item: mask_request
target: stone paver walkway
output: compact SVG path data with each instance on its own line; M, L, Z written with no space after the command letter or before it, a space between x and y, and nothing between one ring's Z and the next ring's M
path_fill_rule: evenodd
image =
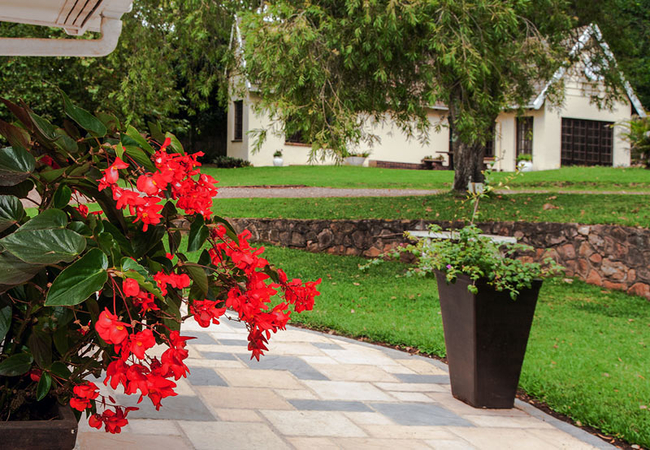
M477 410L451 397L446 366L438 361L348 339L291 327L273 336L269 352L258 362L251 359L246 347L246 330L238 322L226 320L221 325L204 330L192 322L186 324L185 333L199 338L190 342L190 357L186 361L191 371L189 379L179 381L178 396L164 399L162 409L157 413L148 399L144 398L139 410L129 414L130 424L118 436L88 428L85 420L81 420L78 447L83 450L204 449L413 449L572 449L614 448L599 439L519 401L513 410ZM117 395L118 402L131 406L138 399Z

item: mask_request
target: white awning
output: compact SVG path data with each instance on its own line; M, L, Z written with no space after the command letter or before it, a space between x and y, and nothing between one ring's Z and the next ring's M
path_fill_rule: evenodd
M87 31L101 32L102 36L98 39L49 39L0 37L0 56L104 56L115 50L122 28L121 16L131 10L133 0L0 0L0 21L28 24L32 25L63 28L70 36L81 36Z

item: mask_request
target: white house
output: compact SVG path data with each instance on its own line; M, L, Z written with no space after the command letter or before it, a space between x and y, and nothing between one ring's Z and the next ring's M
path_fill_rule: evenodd
M565 165L593 165L626 166L630 164L629 147L621 137L618 122L629 119L635 114L645 118L645 111L629 84L625 82L627 98L614 103L610 109L600 109L589 101L594 92L594 81L599 90L598 80L592 69L592 65L585 48L594 43L606 54L611 62L615 60L596 25L586 26L571 52L583 58L570 69L560 68L547 85L541 85L538 95L528 104L523 118L512 112L504 112L499 116L495 125L495 141L488 145L488 151L496 159L495 169L509 171L515 170L517 154L531 153L535 170L556 169ZM273 128L268 114L255 112L252 106L260 99L254 87L247 81L245 95L233 99L228 115L228 135L227 152L228 156L246 159L256 166L272 165L273 152L282 150L285 164L295 165L308 164L310 144L293 141ZM430 109L428 115L432 126L428 143L424 145L414 138L408 139L403 132L389 122L369 124L379 141L370 148L359 147L358 151L370 151L371 155L366 163L394 166L398 163L419 164L422 157L443 155L448 165L449 130L446 126L434 127L439 124L446 125L447 107L437 106ZM545 100L549 85L564 82L565 100L561 106L555 108ZM271 129L258 152L254 152L255 130ZM236 25L233 29L232 45L242 45L239 30ZM332 164L331 159L317 164ZM588 83L592 89L584 89Z

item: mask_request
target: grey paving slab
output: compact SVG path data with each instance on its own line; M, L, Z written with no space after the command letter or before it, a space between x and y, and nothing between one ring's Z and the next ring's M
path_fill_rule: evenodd
M181 395L165 398L161 401L162 406L158 412L148 398L144 398L140 404L133 405L135 399L133 396L119 395L117 397L118 403L123 405L136 406L140 410L129 412L129 419L155 419L159 420L170 419L175 419L208 422L217 420L214 416L198 397Z
M326 376L319 371L315 369L301 358L290 356L279 356L266 354L260 361L254 360L250 360L242 358L242 361L250 368L254 370L287 370L300 380L329 380Z
M297 410L326 411L357 412L372 412L371 408L362 402L358 401L345 401L323 400L296 399L292 400L288 400Z
M190 367L190 374L188 377L188 382L195 386L229 386L214 370L210 368L200 367Z
M432 375L410 374L394 374L395 377L402 381L406 383L420 383L427 384L425 383L440 384L450 384L449 376L445 375Z
M204 333L193 331L188 334L195 339L188 340L188 344L203 344L208 345L213 344L217 344L217 341L211 336L207 333Z
M323 349L331 349L329 350L336 349L341 349L343 348L339 345L334 343L325 343L315 342L311 344L318 348Z
M206 359L215 360L228 360L239 361L237 357L233 354L232 353L220 352L201 352L202 356Z
M451 426L472 427L473 425L468 421L448 410L439 406L428 404L402 402L404 403L370 403L370 406L377 411L386 416L398 424L408 426Z
M218 339L218 342L223 345L232 346L243 346L245 349L248 345L248 341L244 339Z

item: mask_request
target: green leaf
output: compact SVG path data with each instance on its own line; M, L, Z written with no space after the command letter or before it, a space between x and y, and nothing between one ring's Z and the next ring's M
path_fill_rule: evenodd
M70 262L78 255L82 253L86 246L86 241L84 237L71 230L65 229L44 229L42 230L30 230L24 231L20 230L0 240L0 244L8 251L18 258L27 263L32 264L55 264L62 261L66 262Z
M165 229L159 225L154 227L150 227L145 233L138 228L132 241L133 248L135 253L138 258L144 256L149 251L161 242L165 233Z
M204 269L200 266L196 264L190 263L185 263L183 267L184 267L187 272L189 276L194 282L196 287L200 289L204 297L207 293L208 289L208 279Z
M66 206L70 201L72 192L70 188L66 184L61 184L55 192L53 198L53 204L55 208L62 208Z
M39 401L46 397L50 390L52 381L49 372L43 372L37 386L37 401Z
M33 188L34 184L32 180L28 179L14 186L4 186L0 187L0 194L5 195L11 195L15 196L19 198L26 198Z
M29 152L24 149L17 147L0 148L0 186L13 186L27 179L35 167L35 159Z
M187 249L188 252L192 252L200 250L203 245L207 239L209 235L209 230L205 226L203 217L199 215L195 219L191 225L189 235Z
M132 158L139 164L149 171L152 172L156 171L155 166L147 154L139 147L131 145L127 145L129 146L124 146L126 154Z
M133 126L129 125L127 128L126 134L134 140L140 148L147 152L151 155L153 155L155 151L148 142Z
M25 213L22 204L18 198L13 196L0 195L0 232L5 230L20 221L24 217Z
M68 369L67 365L59 361L57 361L52 364L50 371L51 370L52 374L67 381L70 377L72 372Z
M239 239L235 230L232 226L226 219L219 216L213 215L212 218L214 222L217 222L222 224L226 227L227 235L234 241L238 244L239 244Z
M105 136L107 132L107 128L102 122L87 111L74 105L63 91L61 92L64 102L64 112L78 124L79 126L88 131L93 135L97 137L101 137Z
M18 376L22 375L26 373L30 370L33 359L29 354L25 353L22 353L11 356L0 363L0 375L5 376Z
M4 136L12 147L19 147L27 150L30 146L30 142L29 133L25 130L21 128L14 125L8 123L0 119L0 134Z
M51 336L38 329L34 329L28 339L27 343L35 361L42 368L46 368L50 366L52 362L52 341Z
M165 138L170 138L171 140L170 148L176 152L177 153L183 154L184 150L182 145L180 141L176 138L176 136L171 133L167 132L165 135Z
M134 256L134 252L130 242L119 230L115 225L108 221L104 220L102 223L105 231L109 232L117 242L124 253L128 256Z
M92 249L79 260L62 271L54 281L47 295L45 306L71 306L79 304L85 301L88 297L102 288L108 279L106 270L108 267L108 260L105 254L99 249Z
M44 266L42 265L28 264L6 251L0 253L0 292L3 292L12 286L20 284L30 279L40 271Z
M12 310L11 306L6 306L0 310L0 342L2 342L11 326L12 316Z
M70 229L74 231L83 236L89 237L92 236L92 232L88 226L83 222L79 221L73 221L75 222L71 222L68 226L68 229Z
M96 116L103 124L106 128L112 132L117 131L121 126L119 121L116 116L107 113L101 112L97 112Z
M64 168L61 168L57 169L45 170L39 173L40 178L42 179L46 182L52 182L63 175L64 174L66 169Z
M32 111L28 111L29 116L36 128L46 140L52 141L56 141L60 136L56 131L56 127L51 124L50 122L34 113Z
M122 268L124 272L124 278L130 278L135 279L142 288L155 295L160 300L164 302L166 301L159 289L150 272L137 262L129 258L123 258L121 262Z
M66 227L68 222L67 220L67 216L62 210L53 208L52 209L48 209L37 215L21 226L20 231L35 230L54 229L56 228L61 229Z

